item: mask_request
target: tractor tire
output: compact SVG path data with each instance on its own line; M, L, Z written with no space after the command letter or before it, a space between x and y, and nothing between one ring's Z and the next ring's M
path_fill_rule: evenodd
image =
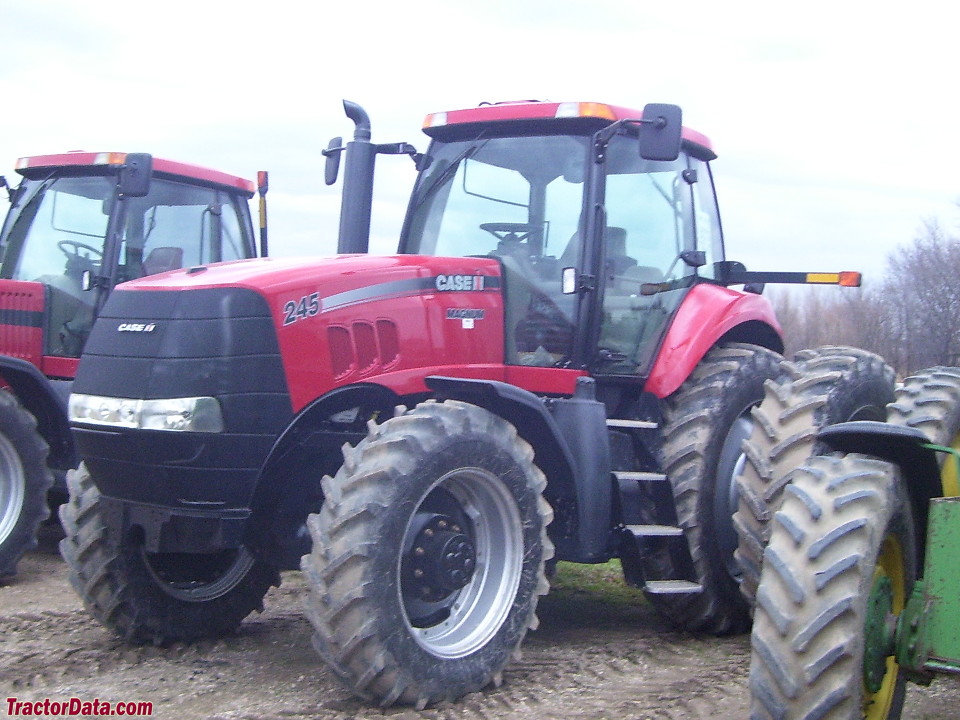
M780 506L787 474L812 455L822 453L822 448L816 441L816 431L825 426L852 420L886 420L886 405L894 400L895 373L878 355L854 348L828 346L798 352L792 362L782 362L782 377L766 384L764 401L753 410L754 426L748 441L744 444L745 462L737 483L737 505L733 520L738 539L735 557L742 573L741 591L749 604L753 605L760 574L764 549L769 539L771 519Z
M935 367L920 372L905 379L902 385L897 389L895 402L888 407L890 423L919 429L926 435L931 443L960 450L960 367ZM944 496L960 496L960 480L956 462L947 460L947 453L937 453L940 468Z
M502 672L528 630L537 627L537 597L549 591L544 568L554 549L545 531L553 513L542 495L547 480L533 462L533 451L511 424L484 409L458 401L428 401L381 424L369 423L369 435L354 448L343 446L345 462L334 478L323 478L323 508L307 520L314 546L301 562L310 591L306 610L315 630L314 646L346 686L360 697L381 705L408 704L421 708L438 701L453 700L501 681Z
M695 579L702 587L702 592L689 595L647 593L649 602L668 619L683 629L721 634L744 632L750 627L749 608L739 592L739 574L733 556L737 540L730 520L735 507L734 480L742 463L741 442L750 435L752 423L750 409L762 400L764 382L779 374L780 355L762 347L745 344L729 344L711 350L679 389L664 401L664 433L663 466L673 489L678 523L683 530L690 547ZM658 552L645 561L655 577L677 577L665 552Z
M894 645L889 616L901 614L917 574L915 537L908 498L897 467L863 455L814 456L792 474L780 510L776 513L762 569L753 628L750 677L751 719L804 720L891 720L900 716L905 690L905 676L893 659Z
M281 582L277 571L251 554L246 548L209 555L175 553L159 554L146 552L137 533L128 533L123 537L105 522L101 497L86 466L82 464L68 475L69 502L61 506L60 516L66 536L60 543L61 554L69 566L69 580L91 614L125 641L134 644L164 645L226 635L231 632L254 610L262 610L262 600L269 588Z
M50 514L46 495L55 480L47 464L48 445L37 431L37 424L33 415L23 408L14 396L5 391L0 391L0 577L15 575L17 563L24 553L37 545L37 528Z

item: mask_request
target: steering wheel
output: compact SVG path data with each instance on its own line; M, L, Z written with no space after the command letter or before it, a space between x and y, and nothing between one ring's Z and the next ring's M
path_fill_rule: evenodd
M87 244L78 241L70 240L62 240L57 243L58 248L69 258L80 257L80 250L86 250L96 255L98 259L102 258L103 254L102 250Z
M508 240L506 241L522 242L531 236L542 231L542 227L537 224L520 223L498 222L490 222L479 225L481 229L490 233L500 241Z

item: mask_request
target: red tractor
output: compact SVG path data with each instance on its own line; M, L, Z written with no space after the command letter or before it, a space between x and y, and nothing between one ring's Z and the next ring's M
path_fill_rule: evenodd
M497 681L530 627L553 560L598 564L619 557L628 581L642 587L657 608L680 626L722 634L747 629L751 612L737 585L734 479L765 381L778 375L783 342L771 306L759 293L763 282L859 283L858 274L751 273L726 259L709 163L715 156L707 137L681 126L679 107L651 104L643 113L606 104L521 102L432 114L423 126L432 143L423 155L406 144L374 145L363 109L344 103L357 128L347 149L339 256L315 260L267 260L193 267L124 284L112 294L91 334L71 396L70 416L83 465L70 476L70 503L60 512L68 535L61 544L75 586L93 615L128 641L162 644L230 632L260 603L281 570L302 567L311 591L307 608L319 652L352 691L381 705L426 704L463 695ZM383 153L412 155L419 172L395 256L367 255L374 160ZM337 138L328 149L327 181L336 179L342 143Z
M0 576L13 574L20 556L35 544L38 525L48 514L48 491L53 488L53 501L66 496L65 474L79 463L67 420L67 401L84 343L109 291L119 282L192 264L255 257L253 230L247 203L255 189L249 181L215 171L140 154L75 153L20 158L16 167L23 180L9 192L11 206L0 232L0 384L5 392L0 392Z

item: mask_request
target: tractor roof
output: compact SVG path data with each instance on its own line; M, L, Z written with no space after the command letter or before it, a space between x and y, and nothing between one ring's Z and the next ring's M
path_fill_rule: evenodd
M424 132L431 137L446 139L460 138L475 132L478 125L490 125L501 126L507 132L523 128L527 131L542 132L558 131L566 128L599 129L616 121L642 118L642 111L603 103L589 102L554 102L523 101L486 104L474 108L433 113L426 117L423 127ZM710 139L700 133L685 127L682 131L682 138L699 149L707 160L715 157Z
M54 168L70 168L81 173L84 167L118 168L125 163L127 154L116 152L95 152L72 151L66 153L25 157L18 159L16 166L17 172L29 178L41 177ZM153 174L174 176L241 191L252 196L255 188L254 183L249 180L211 169L191 164L153 157Z

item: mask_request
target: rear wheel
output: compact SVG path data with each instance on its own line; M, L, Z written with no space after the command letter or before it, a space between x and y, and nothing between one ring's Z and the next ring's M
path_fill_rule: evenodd
M950 367L935 367L920 372L905 379L904 383L897 389L895 402L889 407L889 422L919 429L927 436L931 443L952 448L960 452L960 368ZM941 468L942 491L945 496L960 496L960 478L958 474L958 464L945 453L937 453Z
M894 629L916 578L916 545L908 501L897 467L865 456L851 455L844 457L812 457L792 477L774 521L759 584L752 639L752 655L750 677L752 719L805 720L898 719L904 698L905 677L894 659Z
M704 589L695 595L672 595L648 594L648 600L666 617L685 629L721 633L744 632L749 626L749 610L738 590L738 569L732 557L737 540L730 521L736 501L734 480L742 464L741 444L751 431L750 409L762 399L764 382L779 373L779 355L763 347L743 344L732 344L710 350L687 381L664 402L664 467L673 488L679 526L683 529L691 551L695 579ZM680 571L673 567L665 551L648 559L647 577L677 577Z
M163 644L223 635L233 631L250 612L262 609L262 600L271 585L279 585L279 574L244 547L212 554L148 553L135 532L121 538L105 521L100 494L84 464L68 475L69 502L61 507L60 514L66 535L60 544L61 553L70 568L69 579L90 613L128 642Z
M324 478L324 506L308 520L314 550L301 561L311 591L306 609L315 630L315 647L349 688L362 697L385 706L397 703L423 706L444 699L451 700L500 680L501 672L529 629L536 626L536 599L548 589L543 567L554 551L545 529L553 514L542 496L546 478L533 463L533 452L509 423L481 408L454 401L427 402L372 429L356 448L344 447L345 462L335 478Z
M753 604L760 575L763 552L770 535L770 521L780 505L788 473L820 450L815 435L820 428L840 422L859 420L883 421L886 417L886 405L894 400L895 373L878 355L855 348L829 346L798 352L792 362L782 362L782 376L766 385L764 401L753 411L754 425L744 449L745 461L742 474L737 479L737 500L733 521L738 540L735 556L742 573L741 590L748 603Z
M35 419L10 393L0 390L0 577L14 574L19 560L25 552L36 546L36 533L41 522L50 515L46 494L53 483L53 476L47 465L48 445L37 432Z

